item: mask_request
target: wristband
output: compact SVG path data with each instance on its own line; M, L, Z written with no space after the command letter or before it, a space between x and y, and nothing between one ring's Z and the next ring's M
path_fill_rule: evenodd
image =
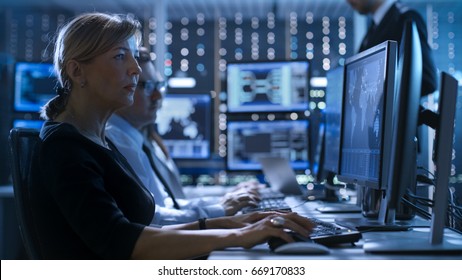
M207 229L205 221L206 221L206 218L200 218L199 220L198 218L199 228L200 230L204 230Z

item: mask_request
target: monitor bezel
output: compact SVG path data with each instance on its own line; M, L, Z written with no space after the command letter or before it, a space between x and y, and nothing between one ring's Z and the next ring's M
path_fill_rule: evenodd
M301 112L309 110L309 92L310 88L311 68L311 61L304 59L300 59L296 60L257 60L259 61L251 60L233 61L227 63L225 77L224 89L227 95L226 101L227 113L233 114L252 113L261 113L284 112ZM270 106L270 109L262 108L266 106L264 106L260 109L251 108L247 110L236 110L229 106L229 91L228 87L229 83L229 72L228 70L229 66L237 65L254 64L266 64L268 63L307 63L306 79L305 92L305 97L306 107L298 109L284 108L281 106L277 107Z
M397 41L388 40L346 59L344 69L343 92L341 130L339 160L338 173L337 177L341 182L356 184L365 187L376 189L386 189L391 150L391 143L383 140L390 139L392 131L393 108L394 104L395 87L397 59ZM350 65L376 54L380 52L385 52L385 68L386 80L384 83L384 100L383 104L384 108L384 115L382 121L382 127L381 156L379 161L380 167L378 180L371 180L363 178L359 178L342 173L342 165L343 155L342 155L344 136L344 129L346 120L344 117L345 109L347 105L346 99L347 89L347 76Z

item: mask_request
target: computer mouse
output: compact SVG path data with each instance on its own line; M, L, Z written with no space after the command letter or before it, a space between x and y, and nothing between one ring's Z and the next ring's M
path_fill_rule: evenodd
M311 240L304 238L302 239L299 235L294 235L295 242L288 243L282 239L274 237L267 241L271 250L275 253L280 254L326 254L330 253L330 249L325 246L321 244L315 243Z
M329 254L330 252L329 248L323 245L312 242L290 242L292 243L287 243L275 248L273 252L277 253L278 254Z

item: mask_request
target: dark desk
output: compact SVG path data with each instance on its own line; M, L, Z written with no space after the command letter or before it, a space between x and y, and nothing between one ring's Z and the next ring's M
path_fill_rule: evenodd
M410 231L400 232L373 232L363 233L363 238L353 246L351 244L347 244L337 247L331 249L331 253L326 255L281 255L270 252L267 244L258 245L251 249L247 250L240 248L233 248L212 252L209 257L210 260L287 260L291 259L296 260L304 260L308 259L319 260L395 260L400 259L427 260L445 260L462 259L462 254L378 254L364 253L363 246L365 242L373 240L384 240L408 238L417 239L421 238L427 240L429 235L429 227L420 227ZM286 198L288 204L292 207L294 211L305 216L311 216L331 222L336 218L341 217L347 218L354 217L360 217L362 214L322 214L315 210L315 208L321 206L324 202L312 201L300 205L301 201L295 198ZM444 239L462 247L462 235L446 228ZM415 219L421 219L419 216Z

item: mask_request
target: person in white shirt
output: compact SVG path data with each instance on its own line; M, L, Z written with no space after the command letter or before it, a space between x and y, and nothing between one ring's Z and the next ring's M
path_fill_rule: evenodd
M149 188L156 200L156 209L152 224L163 225L185 223L195 221L201 218L209 218L233 215L244 207L255 205L259 199L258 192L251 187L239 187L222 197L204 197L196 199L186 199L180 187L172 185L171 180L167 181L156 173L158 167L164 164L158 162L153 163L148 152L154 153L154 147L145 138L142 131L144 127L155 122L156 114L160 106L163 91L165 87L160 76L156 71L147 49L141 47L139 62L142 69L136 90L134 104L116 111L109 120L105 130L107 136L124 156L135 171L145 186Z

